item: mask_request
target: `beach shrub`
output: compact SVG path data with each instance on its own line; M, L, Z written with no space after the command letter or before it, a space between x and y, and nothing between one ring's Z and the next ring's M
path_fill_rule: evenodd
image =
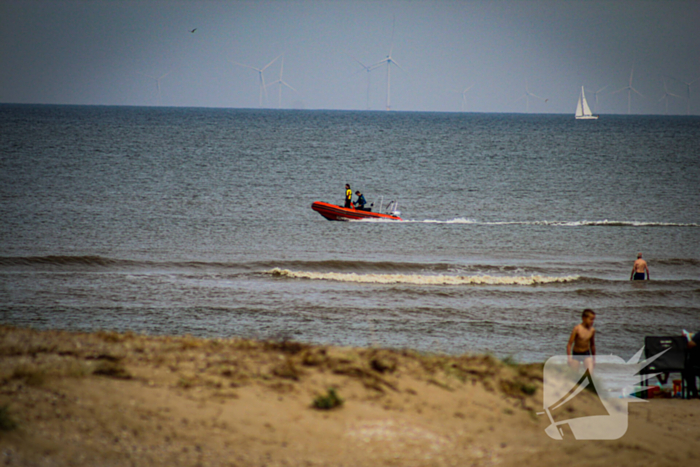
M537 390L537 386L533 384L526 383L522 383L520 387L521 391L527 395L534 395Z
M508 395L512 397L521 398L523 394L529 396L534 395L537 391L537 385L530 383L521 381L511 380L502 380L500 383L500 387L503 392Z
M98 363L93 371L93 374L105 376L120 379L131 379L132 377L130 373L125 369L121 363L117 361L103 360Z
M519 365L518 363L512 355L507 355L502 361L506 366L513 367L518 367Z
M177 381L177 386L184 389L188 389L192 388L195 384L196 382L195 377L182 377Z
M320 395L315 398L313 402L313 407L320 410L329 410L338 407L342 405L344 401L339 396L336 392L334 388L329 388L326 395Z
M202 346L202 341L193 337L187 333L180 341L180 350L186 350L197 349Z
M276 376L297 381L300 378L301 372L294 363L291 359L285 359L285 361L277 365L272 368L272 373Z
M380 373L393 373L396 369L398 364L397 359L393 356L389 354L378 352L374 352L370 357L369 362L372 369Z
M9 405L0 406L0 430L5 431L9 431L14 429L17 427L17 423L12 419L9 413L8 406Z
M327 353L325 348L321 348L319 349L309 349L303 352L301 359L301 363L306 366L318 366L324 364L328 360Z
M291 340L285 335L280 338L270 341L265 342L265 349L273 351L279 351L286 354L295 355L309 348L309 345L294 341Z
M24 380L25 383L30 386L41 386L46 382L47 376L46 370L37 366L26 364L19 364L14 370L12 376L15 379L19 379Z
M123 341L124 337L123 335L113 331L100 330L95 333L97 337L101 339L106 342L113 343L118 343Z

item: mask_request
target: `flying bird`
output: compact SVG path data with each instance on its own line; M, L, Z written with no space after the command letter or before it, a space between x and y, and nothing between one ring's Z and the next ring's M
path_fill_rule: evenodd
M198 28L195 28L189 31L190 33L194 33L197 29Z

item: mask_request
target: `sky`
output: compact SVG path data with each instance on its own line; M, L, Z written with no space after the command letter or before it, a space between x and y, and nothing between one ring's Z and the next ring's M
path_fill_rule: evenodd
M0 5L0 103L304 109L387 110L405 111L539 113L573 114L582 85L596 114L700 114L700 0L482 0L384 1L334 0L183 1L127 0L1 0ZM258 69L270 65L262 72L266 85L261 97Z

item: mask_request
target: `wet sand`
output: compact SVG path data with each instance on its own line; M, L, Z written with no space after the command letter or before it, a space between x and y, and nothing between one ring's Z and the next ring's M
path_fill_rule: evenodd
M550 420L536 412L542 412L542 364L519 365L486 355L443 356L403 350L314 346L292 342L152 336L108 332L80 333L29 330L0 325L0 409L0 463L4 465L37 466L142 466L469 466L653 465L696 464L700 458L700 400L657 399L629 405L629 429L621 439L610 441L551 440L544 431ZM598 408L593 394L583 394L569 408L571 418L591 414ZM340 404L327 410L313 406Z

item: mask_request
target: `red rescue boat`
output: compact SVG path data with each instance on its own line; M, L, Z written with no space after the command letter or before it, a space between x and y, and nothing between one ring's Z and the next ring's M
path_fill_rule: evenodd
M317 201L312 204L312 209L320 214L328 220L335 220L339 221L352 220L373 219L396 220L400 221L402 220L399 216L399 212L394 210L387 214L370 211L372 210L357 209L353 207L348 208L319 201Z

